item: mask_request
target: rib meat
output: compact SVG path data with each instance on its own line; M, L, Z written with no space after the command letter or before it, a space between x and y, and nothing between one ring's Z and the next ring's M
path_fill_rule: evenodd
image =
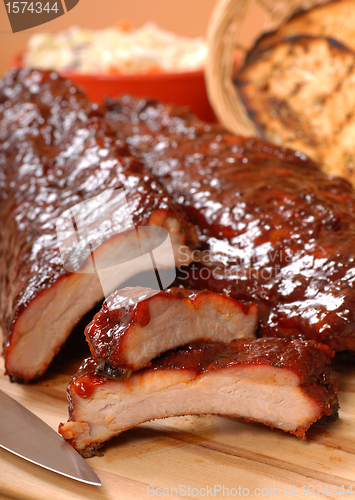
M171 201L166 191L144 168L141 164L130 156L126 144L118 139L104 118L103 111L95 104L89 103L84 94L69 81L53 73L26 69L10 71L0 82L0 216L1 222L0 245L0 323L5 335L6 372L13 376L28 381L43 374L51 361L81 317L103 298L103 291L97 273L72 273L64 269L59 251L56 233L56 221L64 211L107 190L123 189L134 226L160 226L168 230L174 251L176 265L180 262L180 253L191 258L191 252L187 246L196 246L196 236L192 226ZM105 223L89 229L86 237L92 248L104 260L127 239L127 233L107 236ZM109 274L111 291L131 276L146 269L140 260L136 266L128 265L119 276ZM75 257L78 270L87 270L89 256L81 252Z
M355 349L355 215L355 193L350 184L341 178L327 176L301 153L281 148L264 141L233 136L219 125L207 125L183 109L149 100L124 97L116 101L109 101L107 116L115 128L119 137L127 140L134 155L138 156L181 206L200 233L201 249L199 262L188 267L181 267L178 283L197 289L204 288L217 292L228 290L231 296L239 300L255 301L258 305L261 323L259 332L263 336L280 336L289 339L313 339L327 344L336 351Z
M83 456L89 456L106 441L126 430L152 419L191 414L210 414L225 415L260 422L272 427L278 428L305 439L305 433L312 424L322 418L329 420L337 418L338 405L335 386L329 376L332 353L327 346L311 341L295 341L289 343L283 339L233 340L230 344L203 342L194 344L166 353L152 362L150 367L133 373L125 382L95 375L97 364L94 358L89 358L72 379L68 389L70 404L70 416L68 422L60 425L59 431Z
M128 288L115 292L107 298L101 309L85 329L86 338L90 347L92 356L96 358L99 371L115 378L125 379L132 371L140 369L163 352L199 340L229 342L237 338L255 338L258 318L256 306L239 302L227 296L206 291L191 291L178 288L174 288L152 295L152 289L136 288Z

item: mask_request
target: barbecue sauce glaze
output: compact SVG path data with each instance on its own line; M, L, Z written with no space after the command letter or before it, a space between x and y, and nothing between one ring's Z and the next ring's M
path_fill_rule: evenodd
M198 231L201 245L196 257L199 262L180 269L177 284L193 288L205 288L217 292L227 291L236 299L256 302L260 312L260 336L279 336L289 339L315 339L338 351L355 348L355 195L353 187L344 179L328 176L300 152L295 152L255 138L243 138L234 136L217 124L210 125L200 121L185 109L148 100L124 97L117 101L109 101L107 116L115 128L118 137L127 141L133 154L140 158L181 206Z
M74 205L102 193L106 189L124 189L134 225L160 225L169 217L175 218L181 226L188 245L196 246L196 237L193 227L172 202L164 187L157 182L141 163L132 157L125 142L119 139L105 119L103 109L98 104L90 103L83 92L66 79L53 72L39 71L28 69L13 69L0 80L0 210L1 227L0 248L0 324L5 334L8 356L11 350L11 339L17 320L32 301L48 291L54 283L69 274L64 268L58 246L56 231L56 221L63 212ZM96 249L105 239L105 227L94 228L92 248ZM77 263L78 267L87 256L81 251Z

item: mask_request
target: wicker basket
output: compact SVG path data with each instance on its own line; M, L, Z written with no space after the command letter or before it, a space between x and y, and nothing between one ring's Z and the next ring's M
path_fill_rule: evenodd
M209 100L219 121L228 129L236 134L246 136L257 136L258 132L254 124L250 119L233 82L233 75L235 71L236 53L238 64L242 64L249 46L243 43L243 28L251 19L257 10L262 20L260 30L254 35L254 40L263 33L275 29L295 12L301 9L306 9L324 2L324 0L219 0L212 14L207 33L208 55L205 76Z

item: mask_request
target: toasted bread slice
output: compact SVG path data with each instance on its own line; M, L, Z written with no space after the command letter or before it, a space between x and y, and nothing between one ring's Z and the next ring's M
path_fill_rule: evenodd
M334 38L355 50L355 0L332 0L316 6L306 11L300 11L295 14L286 22L279 27L276 31L264 34L256 43L252 52L257 52L266 48L280 41L281 39L293 36L302 35L324 36Z
M247 61L237 77L236 83L249 113L259 128L261 135L278 144L302 151L320 164L327 173L343 176L355 184L355 52L331 38L302 36L282 40Z

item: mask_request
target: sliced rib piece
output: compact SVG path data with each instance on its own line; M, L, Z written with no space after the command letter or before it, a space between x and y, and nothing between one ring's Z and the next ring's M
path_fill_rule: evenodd
M327 176L302 154L257 139L235 137L218 125L205 124L183 109L149 100L124 97L109 105L108 117L116 128L118 136L127 139L132 152L139 157L181 205L191 221L199 228L203 259L197 264L181 269L178 283L196 289L207 289L217 292L228 290L233 298L257 303L261 322L259 331L262 336L280 336L290 339L298 338L311 339L326 343L334 350L355 350L355 191L344 179Z
M95 449L114 436L141 423L158 418L191 414L211 414L231 416L259 422L291 433L302 439L306 439L305 433L312 424L323 417L329 420L337 419L338 405L335 386L329 375L332 353L327 346L311 341L295 341L288 343L283 339L271 339L243 340L239 339L228 344L204 342L194 344L166 353L152 362L152 366L133 373L126 381L119 381L95 375L97 364L93 357L87 360L72 379L68 389L70 405L69 422L60 425L59 431L83 456L90 456Z
M116 378L125 378L134 370L138 370L165 351L199 340L229 342L237 338L254 338L257 326L257 306L239 302L227 296L206 291L191 291L178 288L174 288L152 295L152 289L136 288L128 288L115 292L106 299L104 305L84 331L93 356L97 359L100 371Z
M58 246L55 223L64 211L107 190L123 189L134 226L161 226L169 232L177 266L181 254L192 256L186 245L196 246L196 236L194 230L170 199L165 189L135 160L128 155L127 145L118 140L104 118L102 110L97 105L89 103L84 94L69 81L53 73L26 69L10 71L0 82L0 216L1 222L0 245L0 325L4 332L6 365L8 375L28 381L43 374L51 361L81 317L103 298L103 291L97 273L71 273L64 269ZM87 231L86 238L102 260L108 259L127 239L125 231L118 234L106 233L106 224L97 224ZM119 275L106 271L110 292L133 275L145 270L145 263L139 259L134 265L128 265ZM83 262L78 263L78 271L86 269L90 257L83 253Z

